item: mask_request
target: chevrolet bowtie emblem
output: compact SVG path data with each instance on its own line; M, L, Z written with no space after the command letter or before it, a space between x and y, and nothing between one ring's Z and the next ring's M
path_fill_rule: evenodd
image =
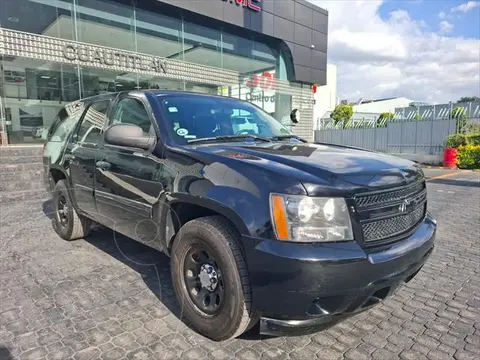
M399 211L403 213L407 211L407 209L411 202L410 200L406 199L399 207Z

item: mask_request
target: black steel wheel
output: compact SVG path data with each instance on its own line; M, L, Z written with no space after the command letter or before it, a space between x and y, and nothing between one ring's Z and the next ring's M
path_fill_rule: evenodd
M69 212L68 205L66 197L62 194L58 195L56 210L57 221L61 227L65 229L68 228L69 220Z
M251 305L251 289L246 264L238 244L240 240L239 234L229 221L220 216L212 216L193 220L183 225L174 240L171 252L171 261L172 279L176 295L182 309L182 313L188 323L203 335L215 341L219 341L237 337L254 325L258 319Z
M60 180L55 185L55 187L52 193L52 199L54 215L52 220L54 229L60 237L66 240L73 240L85 237L89 232L92 222L91 220L77 213L76 209L73 206L67 187L66 180Z
M184 264L184 278L187 292L195 305L204 313L210 315L214 315L218 314L223 304L225 289L220 269L218 263L212 254L212 250L203 245L197 244L193 245L187 253Z

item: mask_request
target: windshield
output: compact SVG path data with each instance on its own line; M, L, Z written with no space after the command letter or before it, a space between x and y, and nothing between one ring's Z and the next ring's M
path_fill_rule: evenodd
M234 99L202 96L185 95L181 96L174 96L162 97L161 102L166 115L166 125L171 136L178 144L185 144L192 140L235 135L256 135L264 138L268 138L291 134L285 127L272 117L254 105ZM234 139L225 139L221 141L234 141Z

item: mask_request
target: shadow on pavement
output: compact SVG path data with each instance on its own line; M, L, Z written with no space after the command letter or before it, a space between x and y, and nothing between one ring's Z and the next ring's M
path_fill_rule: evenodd
M94 231L84 240L86 241L129 267L136 272L140 274L143 280L148 287L163 304L176 316L181 320L181 309L175 298L170 273L170 260L166 255L158 251L104 227L100 227Z
M51 199L48 200L43 202L42 205L42 210L43 212L48 218L53 219L54 214L53 213L53 205Z
M0 360L13 360L14 358L9 349L4 346L5 345L0 345Z
M447 179L435 179L427 181L430 184L435 184L450 185L455 186L470 187L479 188L480 186L480 182L478 181L461 180Z

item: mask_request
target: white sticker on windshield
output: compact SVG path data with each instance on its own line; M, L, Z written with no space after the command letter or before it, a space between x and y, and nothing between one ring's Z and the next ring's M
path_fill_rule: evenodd
M194 135L185 135L184 138L187 139L195 139L198 138Z
M177 135L185 137L189 133L187 129L181 128L180 127L177 131Z
M179 110L175 107L169 107L168 110L170 113L177 113L178 111Z

